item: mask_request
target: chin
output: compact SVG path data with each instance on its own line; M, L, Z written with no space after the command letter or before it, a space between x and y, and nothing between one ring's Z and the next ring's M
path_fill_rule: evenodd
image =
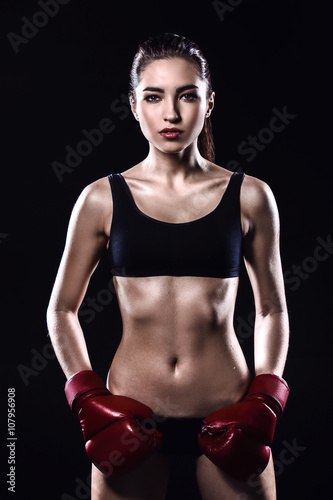
M185 151L185 148L170 149L165 149L159 148L159 149L162 153L167 154L174 155L182 153Z
M153 144L152 142L152 146L157 149L163 153L168 154L175 154L183 152L188 146L187 144L183 144L177 143L176 142L172 143L171 142L168 144L164 144L163 146L159 144Z

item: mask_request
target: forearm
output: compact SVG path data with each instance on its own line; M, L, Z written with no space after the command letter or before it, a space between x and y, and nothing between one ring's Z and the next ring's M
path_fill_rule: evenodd
M47 322L50 338L56 355L60 365L67 379L79 371L92 369L83 332L76 314L70 311L56 310L49 308L47 312Z
M256 315L255 329L254 333L255 337L254 345L255 351L255 371L256 375L264 373L273 373L282 377L287 356L289 340L289 323L287 311L270 313L265 315Z

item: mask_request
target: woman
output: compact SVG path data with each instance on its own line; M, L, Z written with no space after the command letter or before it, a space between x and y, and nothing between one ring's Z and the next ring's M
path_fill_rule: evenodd
M190 454L195 457L197 481L203 500L254 498L274 500L275 496L275 478L270 448L277 416L283 411L289 388L282 378L288 347L288 320L279 252L279 219L273 195L265 183L251 176L231 172L215 164L210 119L215 97L207 63L199 48L188 39L170 33L149 39L140 46L133 62L129 97L133 114L149 144L149 153L144 160L124 172L100 179L85 188L74 207L69 226L66 245L48 308L48 328L58 359L67 378L66 395L69 403L81 422L88 455L92 461L92 500L131 499L161 499L165 497L168 475L168 462L174 454ZM106 386L92 369L78 315L89 281L106 246L123 323L122 339L111 364ZM233 328L233 317L238 284L239 264L243 255L255 299L255 377L253 381Z

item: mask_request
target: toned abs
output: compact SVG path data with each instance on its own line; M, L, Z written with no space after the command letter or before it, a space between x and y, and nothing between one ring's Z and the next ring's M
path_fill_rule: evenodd
M246 391L250 378L246 362L234 331L232 322L238 282L238 278L220 279L216 278L159 276L139 278L115 277L114 281L123 323L122 340L113 360L108 379L109 388L112 393L126 395L137 399L150 406L157 413L167 416L202 417L205 413L240 400Z

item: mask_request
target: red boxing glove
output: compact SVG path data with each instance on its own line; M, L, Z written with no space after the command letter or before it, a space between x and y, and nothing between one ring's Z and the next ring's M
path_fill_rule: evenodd
M255 377L246 396L242 402L231 405L214 412L204 419L204 425L198 437L199 446L203 453L217 466L238 480L245 481L252 474L259 475L267 466L270 455L270 448L273 439L277 418L283 412L289 393L289 388L286 382L278 376L273 374L262 374Z
M76 373L68 380L65 386L65 393L69 404L73 411L78 417L80 421L85 441L85 446L88 457L96 466L100 470L109 477L115 478L130 470L139 462L147 458L160 448L162 443L162 434L156 430L153 420L153 412L149 407L131 398L118 395L112 395L98 375L94 371L87 370Z

